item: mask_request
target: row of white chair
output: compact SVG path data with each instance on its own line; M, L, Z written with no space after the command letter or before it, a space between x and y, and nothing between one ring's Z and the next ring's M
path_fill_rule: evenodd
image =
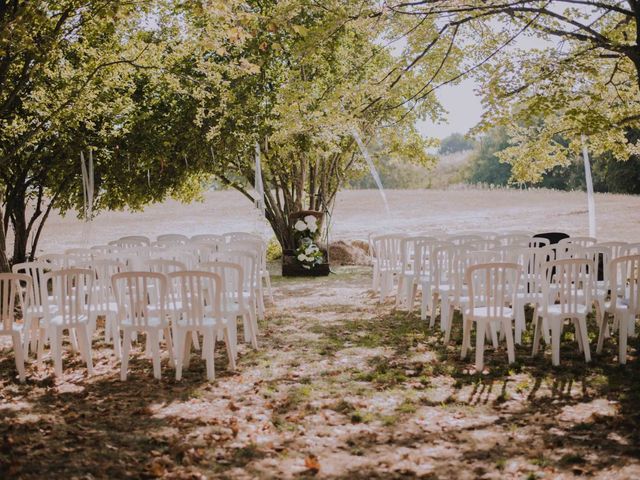
M604 304L609 290L609 265L612 260L624 254L640 254L640 245L615 242L596 244L594 239L584 237L567 239L556 245L539 247L549 242L545 239L533 238L522 239L522 244L493 246L491 251L483 250L477 239L466 236L462 242L440 242L432 237L409 237L402 235L387 235L372 238L372 246L377 256L377 282L381 287L382 295L386 296L393 286L394 279L398 279L396 306L405 304L412 309L418 287L422 287L422 318L426 320L426 311L430 310L432 327L435 320L435 313L438 300L442 299L441 326L445 331L445 341L449 341L453 309L458 308L464 311L469 301L466 273L473 264L502 262L518 264L523 270L523 282L519 284L510 305L514 311L516 343L520 343L524 324L524 308L527 303L540 308L544 303L543 280L553 280L545 276L547 272L541 267L550 261L580 259L592 262L589 277L594 282L587 289L596 306L599 325L604 325L604 311L613 312L616 307ZM626 332L634 333L634 322L625 321L625 337L621 337L620 344L626 343ZM626 359L626 345L619 357L622 363ZM596 277L598 264L606 266L600 272L601 278ZM541 328L547 341L551 338L547 328ZM545 318L544 327L548 323Z
M63 254L43 255L44 260L14 265L13 273L0 277L3 286L1 334L10 335L13 341L20 378L24 381L24 360L31 348L38 351L38 364L42 362L44 345L50 340L56 375L61 375L61 330L68 330L72 346L80 351L87 361L87 369L92 372L91 340L98 316L105 316L105 340L113 343L116 356L121 358L121 340L128 350L130 335L120 336L123 325L128 325L121 315L125 304L119 304L116 297L124 295L112 283L114 279L127 276L145 278L150 275L157 280L144 283L152 286L145 296L148 305L138 302L136 308L146 308L145 318L160 305L174 320L171 324L175 335L180 336L181 319L190 311L183 306L197 306L197 299L203 299L208 313L217 309L216 292L220 292L222 322L233 328L219 332L224 337L235 362L235 318L243 319L245 340L257 348L257 318L264 316L262 280L266 278L270 295L271 288L266 267L264 242L251 234L236 232L225 236L201 235L186 240L184 236L172 234L159 237L158 241L175 242L172 246L143 246L146 237L136 236L124 237L106 246L88 249L70 249ZM159 377L157 347L152 329L147 334L147 349L154 358L154 374ZM210 294L206 288L200 294L194 293L183 284L188 279L213 286ZM194 345L199 349L198 332L201 325L196 325L191 336ZM203 356L213 348L206 335ZM122 376L126 376L127 354L123 356ZM213 362L208 362L208 377L213 378ZM186 342L182 342L177 349L181 359ZM15 311L19 311L24 321L16 322ZM157 329L161 338L163 329ZM186 301L192 297L196 303ZM220 237L229 241L219 242Z

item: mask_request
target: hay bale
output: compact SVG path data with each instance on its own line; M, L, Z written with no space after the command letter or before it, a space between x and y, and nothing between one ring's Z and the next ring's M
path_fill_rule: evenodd
M329 247L329 260L332 265L346 265L369 266L372 264L368 255L368 247L367 251L355 242L346 242L341 240L341 241L332 242Z

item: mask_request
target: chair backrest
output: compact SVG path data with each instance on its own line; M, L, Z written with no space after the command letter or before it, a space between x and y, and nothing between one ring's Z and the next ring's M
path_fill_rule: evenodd
M597 280L602 285L608 288L609 282L609 276L608 265L612 258L612 251L610 247L601 244L597 244L590 247L584 247L581 252L582 257L593 261L595 266L594 272L595 276L594 280Z
M541 269L544 273L542 280L543 299L552 303L552 294L557 298L560 307L560 312L569 316L579 312L582 305L591 308L594 277L588 273L594 271L595 266L594 261L580 258L573 259L561 259L545 263ZM548 305L543 303L543 309L547 309Z
M67 266L75 266L85 262L89 261L93 258L96 253L94 250L87 248L73 248L65 250L64 252L67 257Z
M410 271L417 277L429 274L429 266L428 262L431 246L438 241L433 237L423 236L413 236L404 238L400 241L401 257L401 265L402 273L406 273Z
M98 255L105 256L109 254L111 252L112 246L108 245L97 245L89 247L91 248L89 249L93 252L94 256Z
M597 243L597 239L593 237L583 236L577 236L575 237L570 237L559 240L558 244L561 245L571 244L575 244L579 245L583 247L587 247L595 245Z
M67 267L67 259L68 259L67 255L58 253L49 253L38 256L37 261L40 262L44 262L48 264L50 269L61 269Z
M251 251L257 256L258 264L258 268L261 270L266 268L266 243L261 239L253 235L253 239L248 237L230 240L229 243L219 246L218 250L223 252L236 250L239 251Z
M149 238L145 236L137 235L131 235L122 237L114 241L109 242L109 245L115 246L121 248L132 248L150 246L151 242Z
M125 321L134 326L143 327L148 326L150 318L160 318L162 322L166 319L167 285L167 276L162 273L135 271L118 273L112 276L112 288L117 306L119 324Z
M166 246L184 245L189 243L189 239L186 235L180 234L164 234L158 236L156 240L157 243Z
M222 312L230 311L233 303L237 303L241 310L245 308L243 292L243 270L241 265L231 262L216 261L212 262L206 262L199 265L199 269L217 274L222 278Z
M44 287L52 294L43 297L44 313L45 319L50 319L52 315L61 318L62 325L72 325L78 323L80 317L89 315L92 303L94 271L84 268L72 268L48 272L44 276Z
M111 279L113 275L126 271L126 265L120 261L104 258L102 259L95 259L83 266L84 268L88 268L94 271L95 275L93 286L93 296L92 298L95 311L102 312L110 308L110 304L114 299L113 295Z
M31 277L25 274L9 273L0 273L0 331L7 333L12 333L17 310L24 315L25 311L30 305L33 300L33 290Z
M218 274L205 271L178 271L168 274L172 301L176 310L180 312L182 322L190 326L201 326L205 317L220 318L222 309L221 297L222 289L222 278Z
M477 243L478 245L483 242L484 238L480 235L468 234L460 234L458 235L453 235L448 238L447 241L452 243L457 246L472 243Z
M638 255L640 254L640 243L632 243L624 246L621 250L621 255L623 256Z
M175 272L188 270L185 264L176 260L162 259L149 259L144 262L145 267L151 272L161 273L167 275Z
M214 244L224 243L224 238L222 235L212 234L199 234L191 237L190 240L191 243L216 243Z
M509 233L501 234L501 235L497 236L496 241L501 245L506 245L504 246L513 245L520 245L522 244L527 245L531 239L530 235Z
M224 239L225 243L229 243L238 241L251 240L262 242L262 238L258 235L252 233L246 232L227 232L222 235L223 239Z
M219 261L227 262L239 265L242 269L243 274L242 278L243 282L243 291L254 296L259 279L258 261L255 252L245 251L238 251L232 250L230 251L221 253L218 257Z
M20 273L29 276L32 280L30 284L32 291L31 295L32 305L36 307L42 307L44 304L44 297L48 295L44 277L47 272L51 271L53 266L48 263L40 261L34 262L26 262L13 265L12 270L13 273Z
M629 313L635 316L640 315L640 255L631 255L616 258L611 261L609 265L609 274L611 289L611 308L615 310L621 303L628 309Z
M441 242L433 248L430 255L431 277L435 288L445 285L449 285L453 283L455 247L453 244Z
M466 286L466 272L472 265L491 263L495 262L498 255L496 251L462 251L458 249L454 255L452 277L454 288L452 292L457 299L466 294L465 288Z
M514 263L479 263L469 267L466 272L466 283L468 287L469 307L473 315L473 308L483 307L487 309L487 318L492 319L508 318L511 314L509 306L514 304L514 294L518 289L521 277L522 267Z
M374 237L372 239L374 250L378 263L378 269L395 272L400 272L402 263L401 252L401 241L408 235L404 234L388 234Z
M540 248L545 246L550 245L550 240L549 238L541 237L530 237L528 241L527 242L528 247L533 248Z
M617 258L624 255L623 254L624 249L628 244L629 246L628 242L620 241L611 241L607 242L601 242L597 243L597 246L606 247L610 249L611 255L611 259Z

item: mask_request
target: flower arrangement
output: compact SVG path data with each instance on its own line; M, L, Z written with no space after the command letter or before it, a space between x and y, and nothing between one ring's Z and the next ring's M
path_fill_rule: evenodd
M319 233L319 228L317 216L312 215L308 215L296 221L294 225L294 231L298 247L295 251L296 258L303 268L310 269L323 262L323 254L314 241Z

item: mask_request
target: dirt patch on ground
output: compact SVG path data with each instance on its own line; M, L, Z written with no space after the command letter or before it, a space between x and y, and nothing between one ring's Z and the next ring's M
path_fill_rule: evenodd
M3 343L0 356L0 478L280 478L515 478L640 478L640 363L637 358L639 339L631 339L629 365L620 368L615 361L615 342L607 342L605 351L586 366L568 330L562 344L561 367L552 369L549 352L532 360L529 336L517 351L517 363L508 366L504 348L486 350L486 371L475 374L471 359L459 360L460 322L457 316L451 343L444 346L439 328L432 329L416 315L393 310L391 301L381 305L369 291L370 268L336 268L337 273L327 278L295 279L274 276L276 306L271 306L261 326L259 351L242 346L237 371L228 371L222 343L217 350L216 382L207 383L204 363L195 353L182 381L177 383L165 357L162 381L153 380L151 363L137 347L127 382L119 382L118 363L97 335L94 343L95 375L87 380L80 358L68 352L64 360L65 375L61 381L53 382L50 362L41 373L30 363L26 386L14 380L13 355ZM591 322L590 337L594 341L595 325Z

